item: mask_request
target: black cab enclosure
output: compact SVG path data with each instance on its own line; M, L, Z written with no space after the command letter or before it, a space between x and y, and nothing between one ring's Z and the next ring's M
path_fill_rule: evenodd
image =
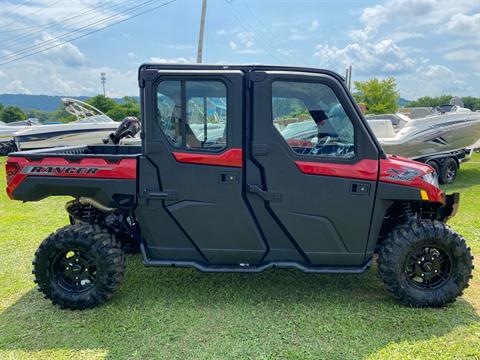
M384 154L340 76L327 70L273 66L237 66L144 64L138 69L142 117L141 146L103 145L13 153L7 161L8 193L11 198L26 201L35 201L51 195L70 195L76 199L66 204L72 224L70 228L81 227L88 233L102 231L116 239L115 248L122 249L127 244L139 247L145 264L151 266L191 266L203 271L259 271L273 267L290 267L309 272L361 272L368 268L375 253L385 244L399 242L397 233L408 231L403 236L412 243L402 251L407 277L413 287L433 289L451 276L454 265L450 244L464 241L443 224L457 210L459 194L446 195L439 189L435 172L427 165ZM398 295L405 303L423 306L443 305L446 299L416 301L413 294ZM82 288L101 288L92 277L86 277L84 285L65 269L66 277ZM383 269L387 286L393 294L399 294L394 283L389 269ZM86 301L79 305L63 298L60 306L82 308L97 305ZM461 258L467 270L472 266L470 253ZM393 255L385 250L381 262L391 264ZM50 285L44 284L42 291L51 295ZM467 284L463 272L459 288ZM444 265L447 258L452 260L451 266Z

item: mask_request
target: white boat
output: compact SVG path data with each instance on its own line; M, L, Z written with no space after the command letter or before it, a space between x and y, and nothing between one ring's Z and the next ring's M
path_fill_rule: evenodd
M480 113L455 105L443 105L433 109L432 114L421 118L411 119L403 114L390 114L366 117L371 128L382 146L387 153L398 155L414 159L419 159L440 154L467 149L480 139Z
M14 140L14 134L19 131L23 130L30 127L34 125L32 122L25 121L12 123L5 123L0 121L0 156L5 155L12 151L16 151L16 146Z
M21 129L13 134L16 146L20 151L30 149L80 145L101 143L108 135L116 130L119 124L96 108L79 100L67 98L63 98L62 101L67 112L76 116L77 120L69 123L48 125L32 126Z

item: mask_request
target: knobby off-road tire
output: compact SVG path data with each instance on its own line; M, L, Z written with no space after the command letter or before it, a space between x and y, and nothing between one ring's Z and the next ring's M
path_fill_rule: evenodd
M386 237L380 248L378 260L378 270L386 288L397 300L406 305L414 307L441 307L453 302L468 285L469 280L472 276L472 263L473 257L463 238L442 222L429 220L418 220L397 226Z
M125 255L120 243L106 228L97 225L83 224L75 224L59 229L44 240L36 252L33 262L33 272L38 289L54 304L60 307L74 310L92 308L103 303L113 295L122 280L125 268Z

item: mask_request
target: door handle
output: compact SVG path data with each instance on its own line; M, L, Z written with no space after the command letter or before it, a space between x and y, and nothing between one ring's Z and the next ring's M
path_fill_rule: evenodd
M352 183L351 185L350 192L351 194L360 195L369 195L370 191L370 184L364 183Z
M260 188L259 186L255 185L248 185L247 188L248 192L259 196L264 200L270 202L278 202L283 200L283 194L279 193L265 191Z

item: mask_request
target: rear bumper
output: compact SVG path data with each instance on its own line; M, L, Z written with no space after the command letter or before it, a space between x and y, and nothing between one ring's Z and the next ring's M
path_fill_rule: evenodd
M446 195L446 201L445 205L439 208L439 213L438 211L439 218L442 222L446 222L451 218L455 216L458 210L460 198L460 193L451 193L453 194Z

